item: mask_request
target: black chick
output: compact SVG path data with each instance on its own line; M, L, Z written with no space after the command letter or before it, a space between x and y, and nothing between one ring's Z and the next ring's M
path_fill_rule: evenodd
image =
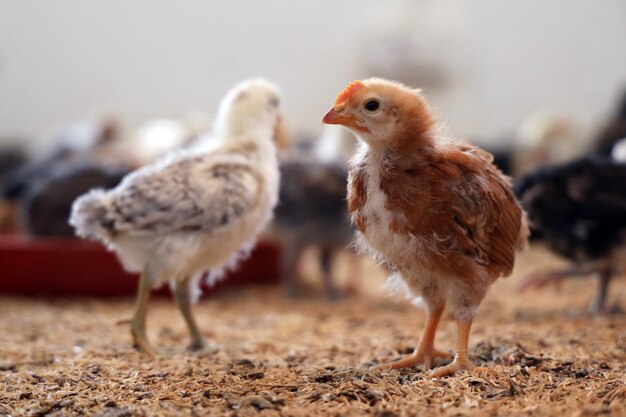
M39 183L44 182L63 166L69 166L77 163L51 157L37 161L31 161L21 165L7 173L0 185L0 205L3 220L0 226L0 232L11 232L20 229L24 222L20 215L25 203L25 199L29 194L32 187Z
M0 182L11 172L27 163L28 159L26 152L22 149L15 147L8 147L0 149Z
M25 233L36 236L74 236L74 231L68 222L72 204L77 197L94 188L100 188L107 189L115 187L130 170L120 166L104 166L83 163L75 165L59 164L51 168L45 176L38 177L23 190L23 197L19 200L18 208L24 227Z
M269 235L282 242L283 250L281 273L286 295L293 296L296 292L296 281L298 261L305 249L313 246L319 249L319 262L323 273L325 290L331 299L341 296L334 285L331 272L333 259L336 253L347 246L351 241L353 233L348 215L346 201L347 167L340 163L325 163L317 161L313 158L293 157L282 161L280 165L281 179L279 193L279 202L274 214L274 220L269 229Z
M593 156L576 160L565 164L538 168L519 181L514 189L528 213L533 232L538 232L549 249L574 263L572 268L548 273L526 281L523 287L569 276L586 275L593 273L599 274L599 288L596 298L589 308L595 312L604 312L609 281L612 277L626 266L626 165L605 157Z

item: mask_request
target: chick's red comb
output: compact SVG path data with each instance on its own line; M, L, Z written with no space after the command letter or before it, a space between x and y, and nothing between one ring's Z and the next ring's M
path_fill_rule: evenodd
M366 86L360 81L356 80L348 85L340 94L336 97L335 104L343 103L351 99L355 92Z

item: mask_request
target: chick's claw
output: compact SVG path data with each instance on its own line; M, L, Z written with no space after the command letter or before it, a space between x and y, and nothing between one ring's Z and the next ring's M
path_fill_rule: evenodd
M156 357L156 354L149 343L146 336L144 332L135 328L131 326L131 332L133 339L133 347L135 348L149 357L152 358Z
M152 358L156 356L156 355L149 342L145 333L145 329L143 329L138 325L133 322L133 319L123 319L116 321L115 325L130 325L130 329L133 340L133 346L134 348Z
M454 374L459 371L473 371L482 368L478 368L468 360L459 360L457 357L453 362L447 365L440 367L436 369L431 372L431 376L437 378L445 376L450 376Z
M200 339L193 340L186 349L191 352L195 352L206 349L207 348L207 344L203 338L198 338Z
M433 350L429 351L414 352L413 354L405 356L397 360L390 362L381 364L376 366L375 369L395 369L410 368L419 365L423 365L425 369L430 369L433 367L434 363L437 358L446 359L452 358L452 354L448 352L438 350L433 348Z

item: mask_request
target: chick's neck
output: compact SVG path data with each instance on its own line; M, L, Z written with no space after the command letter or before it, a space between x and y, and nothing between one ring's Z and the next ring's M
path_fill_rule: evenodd
M371 154L385 155L389 159L395 161L402 166L402 161L415 161L415 158L423 158L427 161L437 150L434 129L430 129L426 131L420 131L415 126L407 125L390 137L380 139L366 140L362 141Z
M227 114L217 120L214 132L215 136L221 139L226 148L236 150L239 152L247 154L252 158L261 161L269 160L270 162L276 159L276 147L273 140L276 122L263 117L241 117L236 114Z
M250 137L261 138L272 137L274 132L275 122L261 118L254 117L242 118L234 114L230 114L221 118L216 122L215 131L216 135L226 138L235 137Z

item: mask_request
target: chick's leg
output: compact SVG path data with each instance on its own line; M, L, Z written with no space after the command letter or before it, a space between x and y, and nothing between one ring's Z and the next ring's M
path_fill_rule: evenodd
M154 356L154 352L149 343L146 334L146 330L147 304L150 298L151 284L148 273L145 270L140 279L136 301L134 314L131 320L131 332L134 342L134 347L150 356Z
M380 365L380 368L397 369L416 366L422 363L426 369L432 368L435 358L449 358L451 355L447 352L435 349L434 342L437 328L441 317L445 307L445 301L429 304L427 311L427 321L420 341L413 354L407 356L392 363Z
M438 377L452 375L458 371L462 370L466 370L470 371L475 369L475 365L470 361L468 353L468 345L470 332L473 318L457 317L457 324L458 328L457 335L457 352L453 362L448 365L435 369L432 374L434 377Z
M206 346L205 341L198 327L191 310L191 287L192 281L188 279L181 282L176 282L173 286L173 290L177 305L187 325L191 335L192 341L188 348L193 351L202 349Z
M297 238L287 240L283 246L283 252L281 262L281 276L284 292L287 297L292 298L296 297L297 293L298 269L299 261L304 250L304 246Z
M553 270L551 271L536 273L531 274L523 278L520 283L516 287L518 291L523 291L530 288L540 288L552 283L556 285L560 284L560 281L566 278L583 276L591 274L595 271L578 265L571 268Z
M599 272L598 291L594 300L589 307L590 312L599 314L606 313L606 301L609 283L612 276L612 271L609 267L604 269Z
M336 300L341 299L342 295L337 289L334 284L332 272L332 267L334 258L336 254L335 249L331 246L322 246L320 249L320 265L322 270L325 290L328 298L331 300Z

